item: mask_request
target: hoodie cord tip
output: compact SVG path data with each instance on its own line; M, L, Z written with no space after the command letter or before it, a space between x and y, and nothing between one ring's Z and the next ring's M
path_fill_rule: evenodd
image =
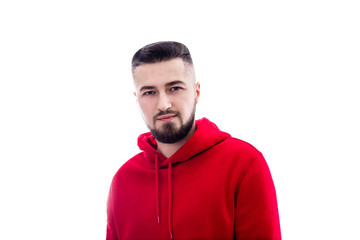
M171 231L170 234L170 238L173 239L173 235Z

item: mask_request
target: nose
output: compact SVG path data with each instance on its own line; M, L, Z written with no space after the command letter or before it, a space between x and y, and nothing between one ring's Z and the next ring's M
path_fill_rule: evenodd
M162 94L160 94L159 97L158 105L158 109L162 111L166 111L168 109L172 107L171 99L164 93Z

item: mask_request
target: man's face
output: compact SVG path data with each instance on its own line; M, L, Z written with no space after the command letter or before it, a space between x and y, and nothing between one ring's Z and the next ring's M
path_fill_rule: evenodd
M136 90L135 94L145 122L153 135L158 141L165 143L173 143L183 139L194 125L194 120L195 108L200 92L200 86L197 82L195 85L195 75L192 66L185 66L184 62L179 58L171 60L157 63L140 65L133 71L133 76Z

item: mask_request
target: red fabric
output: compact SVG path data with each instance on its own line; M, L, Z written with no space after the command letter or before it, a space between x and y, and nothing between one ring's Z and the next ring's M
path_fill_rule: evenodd
M232 137L228 134L219 130L212 122L204 118L196 121L197 129L191 138L173 155L167 159L156 151L156 142L149 132L139 136L138 144L142 152L132 158L124 164L114 176L109 193L108 206L107 240L134 239L193 239L249 239L277 240L281 238L276 195L272 178L268 167L261 153L248 143Z

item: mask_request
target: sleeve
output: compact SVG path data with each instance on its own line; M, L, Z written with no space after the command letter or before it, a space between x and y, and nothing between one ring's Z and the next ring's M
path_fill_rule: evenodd
M110 187L107 204L107 225L106 240L118 240L115 224L114 216L113 216L112 191Z
M258 240L280 240L281 238L280 226L277 202L275 188L268 165L262 155L261 155L252 162L243 176L237 184L237 189L235 203L235 239Z

